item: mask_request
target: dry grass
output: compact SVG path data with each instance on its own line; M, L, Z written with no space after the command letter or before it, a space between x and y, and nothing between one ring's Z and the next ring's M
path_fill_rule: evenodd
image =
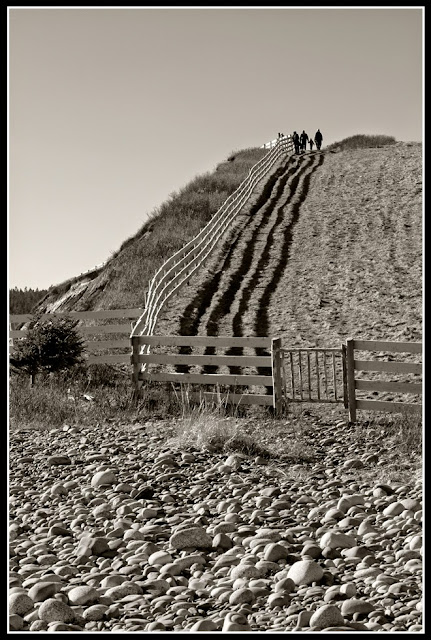
M177 419L174 426L175 436L170 440L170 444L180 449L195 449L212 453L231 452L238 452L246 456L255 457L259 456L268 460L278 460L282 459L286 462L295 463L307 462L313 460L315 453L312 447L308 446L304 440L301 425L292 426L289 421L270 418L257 420L248 418L239 418L227 414L231 411L223 403L207 407L203 401L200 405L190 406L183 405L184 410L181 418Z

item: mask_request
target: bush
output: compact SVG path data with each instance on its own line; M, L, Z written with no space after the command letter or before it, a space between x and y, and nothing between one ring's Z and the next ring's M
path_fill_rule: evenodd
M40 372L53 373L70 368L83 361L84 341L76 329L78 321L69 317L62 317L54 316L48 320L42 320L41 313L35 315L28 328L25 337L19 338L14 346L10 359L10 363L15 371L24 372L30 375L32 384L34 383L36 374Z

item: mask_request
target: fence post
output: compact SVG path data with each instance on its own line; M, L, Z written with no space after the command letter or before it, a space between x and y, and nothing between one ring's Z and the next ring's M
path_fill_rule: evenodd
M354 349L354 341L351 337L346 340L346 358L347 380L348 403L349 413L349 421L353 423L356 422L356 408L355 385Z
M282 378L281 355L281 338L273 338L271 344L272 366L273 390L273 404L276 416L280 416L282 411Z
M348 400L348 394L347 375L346 352L346 345L342 344L341 346L342 364L342 372L343 394L343 404L345 409L349 409Z
M131 361L133 368L132 380L134 385L134 396L136 400L139 398L139 380L140 364L138 360L140 348L139 341L139 336L131 336L131 344L132 348Z

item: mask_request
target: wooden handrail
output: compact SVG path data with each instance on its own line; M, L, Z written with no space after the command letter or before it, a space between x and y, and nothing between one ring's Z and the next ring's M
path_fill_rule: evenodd
M192 240L187 243L167 260L156 272L149 284L144 311L133 327L130 338L142 335L152 335L159 313L168 299L189 280L211 254L220 239L250 196L254 188L261 178L268 173L273 166L282 156L293 152L293 144L291 136L279 138L271 150L251 168L247 176L235 191L225 201L211 219ZM150 345L141 346L141 353L149 353Z

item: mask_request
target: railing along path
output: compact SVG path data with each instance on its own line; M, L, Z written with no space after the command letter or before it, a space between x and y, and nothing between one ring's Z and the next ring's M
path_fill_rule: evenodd
M251 194L256 185L271 169L279 159L293 150L293 143L290 136L279 139L274 147L257 163L250 170L248 175L233 194L225 201L206 226L201 230L197 236L178 251L161 266L151 280L145 302L145 310L133 328L130 338L145 335L149 336L153 335L156 322L160 312L167 300L185 284L189 279L203 264L211 254L222 236L235 218ZM134 378L137 383L139 371L147 366L134 363ZM143 344L140 353L150 353L150 344Z

